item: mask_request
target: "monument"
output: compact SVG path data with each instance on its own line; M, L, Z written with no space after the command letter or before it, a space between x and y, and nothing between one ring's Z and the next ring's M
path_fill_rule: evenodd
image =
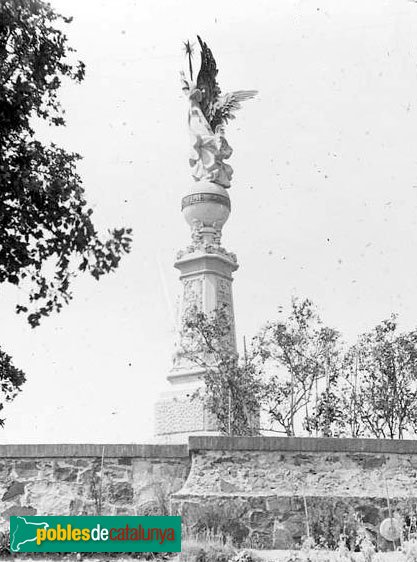
M216 79L218 71L214 57L207 44L198 37L201 54L201 64L196 83L193 79L192 57L193 49L188 41L185 45L189 66L189 79L181 72L182 89L189 102L188 121L191 145L189 162L193 179L191 190L182 198L181 211L191 230L191 244L178 253L174 266L179 270L182 289L178 322L178 340L172 368L167 378L171 389L162 394L155 407L155 433L158 440L173 443L187 441L190 435L215 433L217 429L216 422L212 415L206 411L201 400L193 396L202 385L203 368L195 365L181 355L181 325L187 312L193 307L207 314L224 307L229 316L232 351L236 353L236 345L232 290L232 274L238 267L236 256L221 246L222 229L230 214L231 206L228 190L231 185L233 170L227 162L233 152L224 135L224 126L230 119L234 119L234 112L240 108L240 102L253 98L257 91L237 91L222 95Z

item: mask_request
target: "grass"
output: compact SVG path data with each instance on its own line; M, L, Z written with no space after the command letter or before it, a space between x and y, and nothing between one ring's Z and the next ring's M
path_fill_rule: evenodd
M224 540L223 536L208 532L206 532L196 535L185 530L182 540L182 551L179 555L180 562L228 562L236 555L237 551L232 545L230 540Z

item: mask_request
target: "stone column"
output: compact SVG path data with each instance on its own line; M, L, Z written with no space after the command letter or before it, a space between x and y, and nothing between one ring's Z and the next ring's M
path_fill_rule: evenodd
M182 212L191 229L191 243L186 249L179 252L175 266L179 270L182 289L178 322L178 347L181 343L180 334L182 320L190 307L196 307L207 315L226 304L230 319L232 347L236 352L236 344L232 290L232 274L238 267L236 256L223 248L220 243L223 226L230 215L230 200L226 189L214 183L201 181L196 183L190 192L182 200ZM217 429L215 420L211 414L205 410L201 401L191 397L202 385L203 368L195 366L177 354L174 357L173 366L167 377L169 389L161 395L155 409L155 433L158 440L166 442L186 442L189 436L194 434L215 434Z

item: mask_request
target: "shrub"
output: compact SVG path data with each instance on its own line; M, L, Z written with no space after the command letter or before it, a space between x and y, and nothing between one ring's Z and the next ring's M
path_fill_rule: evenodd
M10 533L8 532L1 532L0 530L0 557L10 556Z
M331 499L328 501L322 501L310 503L308 512L309 518L309 523L311 534L316 543L331 549L338 548L341 535L345 539L348 549L353 550L358 540L358 535L361 524L360 518L355 512L353 507L341 501Z
M236 506L217 504L209 504L199 507L196 516L194 515L190 531L193 536L204 536L208 535L218 537L224 542L231 541L234 546L241 546L249 534L249 530L242 521L241 514Z
M409 540L404 542L402 546L401 550L404 555L407 562L417 562L417 540L413 538Z
M231 560L231 562L261 562L262 559L258 556L255 552L248 549L246 549L236 553L236 554Z
M229 541L224 541L223 537L218 537L207 534L206 536L201 538L197 537L191 538L187 538L182 541L182 550L180 554L180 560L184 562L228 562L234 557L236 553Z

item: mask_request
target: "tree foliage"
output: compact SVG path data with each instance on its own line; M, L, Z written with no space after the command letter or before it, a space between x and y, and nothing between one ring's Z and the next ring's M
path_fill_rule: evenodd
M214 415L217 420L220 432L230 435L251 435L257 432L260 403L261 386L258 372L254 363L247 358L240 361L236 353L232 340L230 318L227 307L217 309L208 315L192 307L188 312L184 320L181 338L183 343L181 354L203 370L204 390L203 394L197 393L194 398L202 398L206 409Z
M60 310L71 298L71 281L78 272L87 271L96 278L116 268L123 253L128 252L130 245L130 230L122 228L111 231L107 239L101 239L92 222L92 210L88 208L81 180L76 171L76 164L80 157L55 145L42 143L35 137L34 120L39 119L56 126L65 125L64 114L58 98L59 89L63 79L81 82L84 77L84 65L80 62L72 62L73 50L61 28L72 20L59 15L43 0L3 0L0 5L0 279L29 290L28 304L17 307L17 311L25 313L31 326L39 325L41 317Z
M209 316L195 310L187 317L185 335L187 357L205 369L205 405L218 418L223 433L229 433L228 424L232 418L232 434L245 434L251 432L250 418L259 412L266 414L270 426L260 428L283 432L290 437L303 430L323 436L366 437L400 439L417 432L417 330L400 333L395 315L360 336L355 344L347 349L343 347L339 332L324 325L310 300L293 299L289 316L270 322L253 338L248 356L240 362L230 341L230 319L226 310L218 311Z
M417 424L417 331L411 331L407 333L399 333L396 315L392 315L390 319L384 320L372 330L360 336L357 343L351 350L349 354L349 369L353 368L354 361L358 372L358 382L356 392L356 404L357 414L362 425L362 434L376 437L389 438L403 438L406 432L415 431ZM350 397L346 392L345 396Z
M355 344L345 353L340 376L332 381L327 402L323 393L323 400L314 414L312 422L320 429L329 428L329 435L343 435L352 437L403 438L405 434L413 434L417 428L417 332L399 333L396 316L392 315L390 319L385 320L368 332L361 335ZM327 403L328 410L323 407Z
M19 287L28 293L27 303L16 307L17 311L26 314L29 324L34 327L40 323L41 318L61 309L72 297L71 284L77 273L86 271L96 278L115 269L118 265L122 255L130 250L130 229L121 228L110 231L106 239L100 237L92 221L92 210L88 208L82 183L75 167L80 157L53 144L44 144L35 135L35 123L41 121L53 126L65 126L64 113L59 100L59 89L64 79L78 83L83 80L85 71L84 64L73 60L74 52L62 30L72 20L56 13L49 4L40 0L1 0L0 5L0 283L8 282ZM2 390L0 408L15 397L25 380L24 374L13 366L8 355L0 351L0 381Z
M284 428L287 435L295 435L294 419L298 419L309 433L315 431L316 435L335 436L390 438L399 438L415 433L417 426L417 332L399 333L396 315L382 322L370 331L361 335L355 344L343 352L340 345L339 334L334 330L322 326L319 318L313 311L311 301L293 302L292 312L285 321L268 325L256 339L258 353L264 362L264 373L267 377L265 406L273 422ZM270 375L271 367L267 363L272 359L276 364Z
M264 374L264 407L272 425L281 429L290 436L296 433L295 420L303 411L306 422L309 420L314 397L318 395L319 383L324 380L328 385L337 375L340 363L339 332L323 325L311 301L307 299L300 301L293 299L289 316L267 323L255 338L252 347Z
M26 379L24 373L13 365L11 357L1 350L0 351L0 411L4 409L4 404L12 401L20 391L22 386ZM4 419L0 417L0 426L4 427Z

